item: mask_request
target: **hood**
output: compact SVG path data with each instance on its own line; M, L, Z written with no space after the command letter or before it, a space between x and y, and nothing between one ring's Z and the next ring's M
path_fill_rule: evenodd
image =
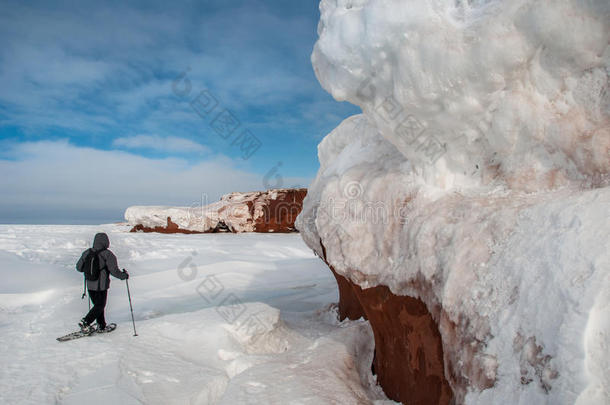
M94 251L100 251L108 248L110 244L109 239L106 233L97 233L94 238L93 247Z

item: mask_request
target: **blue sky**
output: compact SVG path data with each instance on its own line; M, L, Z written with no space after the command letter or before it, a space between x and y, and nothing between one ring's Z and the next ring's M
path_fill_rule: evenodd
M121 220L124 209L130 205L189 205L202 200L214 201L225 192L263 189L267 187L305 185L314 177L318 167L316 147L320 140L346 117L360 111L356 106L335 101L317 83L310 61L319 15L317 1L213 1L194 2L38 2L2 2L0 19L0 185L4 193L0 205L0 223L95 223Z

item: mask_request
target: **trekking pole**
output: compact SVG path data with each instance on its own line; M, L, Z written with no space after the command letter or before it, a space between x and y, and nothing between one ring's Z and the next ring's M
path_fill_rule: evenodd
M83 293L81 297L81 299L84 299L86 295L87 296L86 279L86 278L84 274L84 288ZM91 309L91 303L89 299L86 301L88 302L89 310Z
M126 283L129 301L131 314L134 332L134 335L132 336L138 336L136 332L135 323L133 312L132 304L130 296L130 293L128 279L125 279Z

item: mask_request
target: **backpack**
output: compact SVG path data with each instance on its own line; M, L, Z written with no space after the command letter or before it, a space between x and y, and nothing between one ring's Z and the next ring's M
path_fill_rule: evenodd
M101 252L96 252L90 248L84 260L83 271L86 280L92 281L96 281L100 278L100 273L102 269L101 265L101 261L99 255Z

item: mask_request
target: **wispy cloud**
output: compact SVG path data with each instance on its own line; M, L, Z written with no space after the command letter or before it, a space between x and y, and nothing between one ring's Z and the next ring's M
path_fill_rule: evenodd
M138 134L133 136L117 138L113 140L113 146L116 147L130 149L143 149L164 152L194 153L201 154L210 152L210 149L204 145L198 143L185 138L175 137L172 136L164 137L157 135Z
M48 127L100 132L121 127L128 123L136 128L145 121L148 115L169 105L159 106L165 100L174 100L170 85L175 75L190 66L193 81L196 86L212 87L227 106L237 110L260 109L259 114L273 116L277 109L299 104L299 99L329 99L315 80L309 62L309 56L315 35L316 15L292 12L281 14L279 4L271 3L229 1L201 9L187 2L173 4L170 10L155 4L146 8L125 4L109 6L102 3L90 3L86 10L66 4L51 7L43 2L36 3L6 2L0 17L0 82L4 90L0 93L0 103L5 106L9 124L26 127L35 134Z

